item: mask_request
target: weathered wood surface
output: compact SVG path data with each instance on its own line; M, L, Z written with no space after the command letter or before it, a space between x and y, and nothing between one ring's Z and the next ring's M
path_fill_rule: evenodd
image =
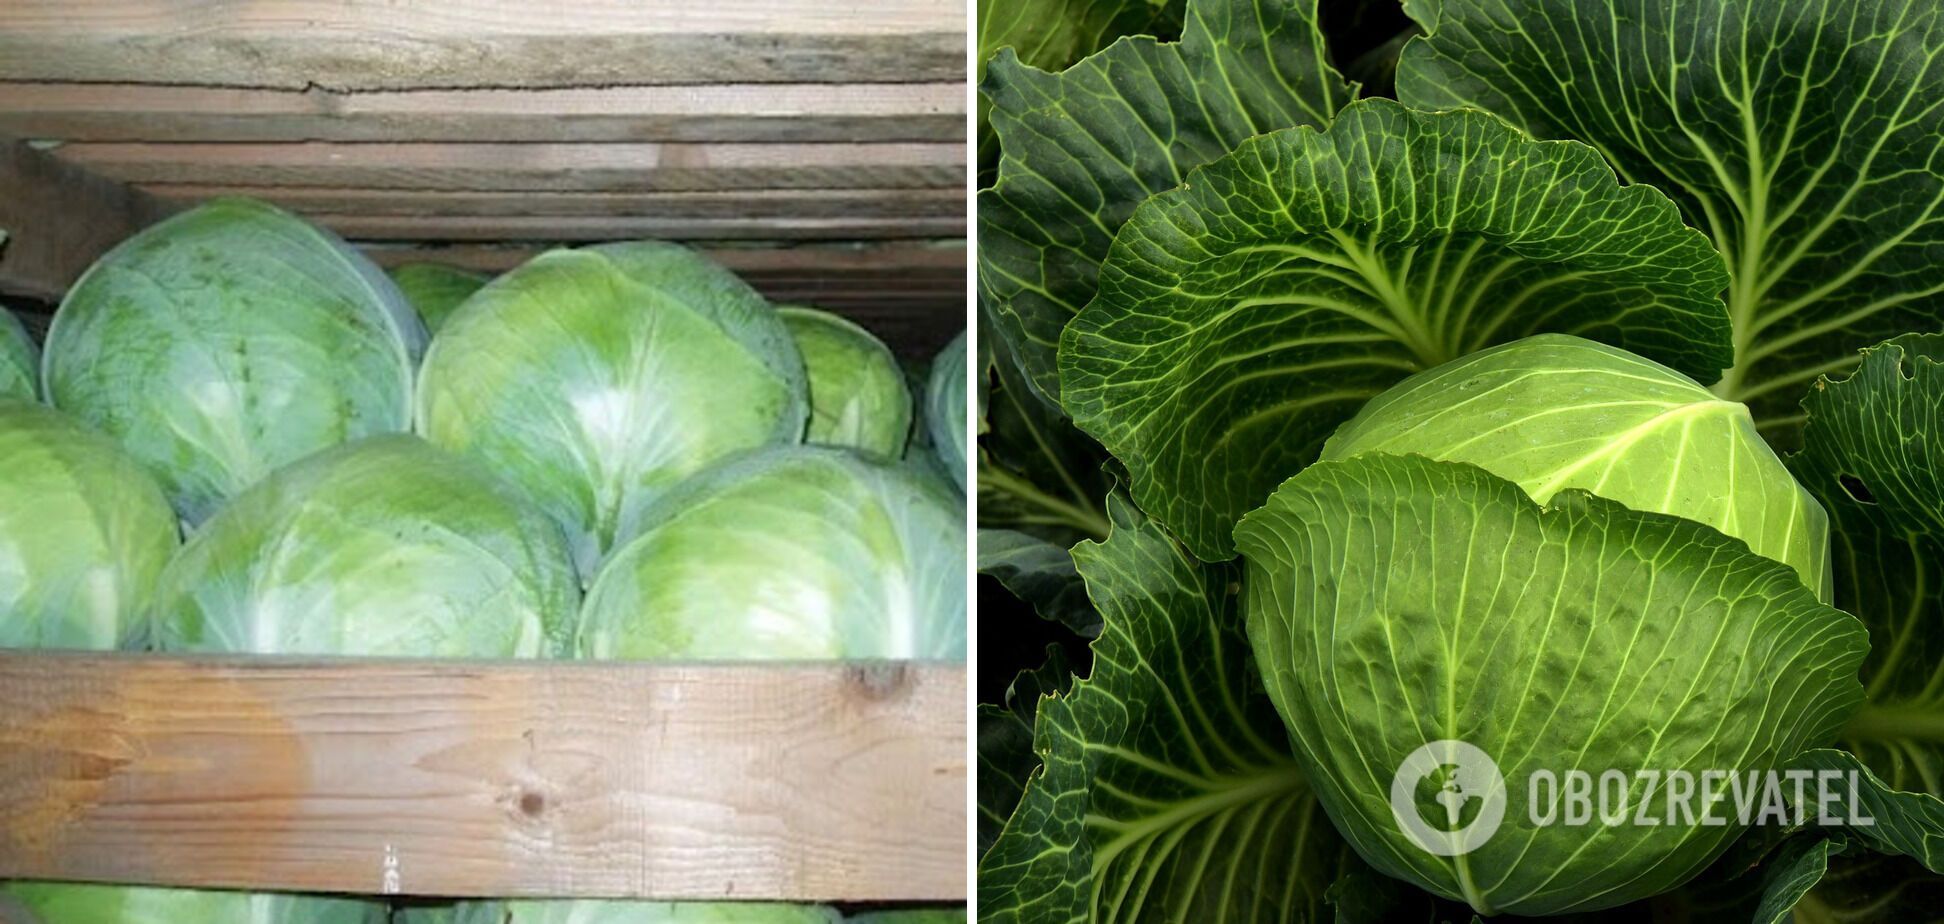
M429 191L312 187L231 187L200 185L151 184L139 188L165 201L188 205L221 195L247 195L302 213L403 217L755 218L963 218L967 206L963 189L836 189L675 192Z
M58 299L101 253L135 232L167 215L170 207L148 195L71 166L19 142L0 139L0 229L6 239L0 242L0 293L52 301Z
M125 182L267 186L311 186L460 191L470 190L689 191L772 189L964 188L966 153L964 144L893 143L871 144L795 144L353 143L231 144L71 143L55 149L61 159Z
M957 0L881 0L871 3L831 3L826 0L714 0L704 3L579 0L569 6L520 0L450 0L438 3L401 3L373 0L14 0L0 5L0 80L153 83L350 90L417 88L553 87L744 82L899 82L965 79L966 7Z
M0 83L0 132L22 138L80 141L225 142L478 142L962 142L965 137L966 88L962 76L958 82L879 84L751 84L503 90L437 90L343 93L312 87L306 90L260 90L140 84Z
M966 894L965 681L963 667L936 665L674 665L340 661L0 653L0 876L358 892L384 891L388 870L402 894L631 896L817 900L960 899Z

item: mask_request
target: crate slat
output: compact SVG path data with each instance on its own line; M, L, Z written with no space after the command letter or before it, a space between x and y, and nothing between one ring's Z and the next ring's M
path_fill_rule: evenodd
M0 83L0 132L22 138L79 141L221 142L363 141L414 142L866 142L899 141L962 142L965 136L965 83L726 85L342 93L314 88L298 91L125 84Z
M66 144L56 149L57 157L127 182L276 186L312 186L431 190L691 191L780 188L963 188L966 175L964 145L913 143L855 144L553 144L295 143L291 144L115 143Z
M0 231L8 232L8 240L0 244L0 293L56 301L97 256L136 231L168 214L169 206L146 194L69 165L23 144L0 138Z
M467 218L334 214L324 213L307 217L351 239L371 241L526 241L587 242L635 239L704 240L819 240L922 239L964 235L965 225L963 218L748 217L744 218L585 217L538 217L514 216Z
M425 191L315 187L236 187L153 184L141 188L158 198L188 206L220 195L247 195L303 213L341 214L369 217L436 217L725 218L956 218L963 222L966 195L959 189L770 190L662 193Z
M58 878L185 885L365 892L384 891L388 870L402 894L640 896L674 899L957 900L965 897L965 680L963 667L938 665L688 665L351 661L11 653L0 662L0 799L10 817L0 828L0 878Z
M436 4L355 0L99 0L18 0L0 5L0 80L154 83L301 89L312 85L341 90L420 88L544 87L741 82L893 82L964 79L966 8L956 0L887 0L866 4L802 0L714 0L704 3L587 0L566 14L554 5L513 0L453 0Z

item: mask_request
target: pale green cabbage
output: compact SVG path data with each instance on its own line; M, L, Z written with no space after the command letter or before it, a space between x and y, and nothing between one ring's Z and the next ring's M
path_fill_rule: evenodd
M1562 490L1578 487L1642 511L1669 513L1704 523L1747 543L1757 553L1789 565L1826 602L1833 597L1827 515L1760 436L1746 405L1722 399L1675 370L1619 349L1568 335L1539 335L1476 353L1416 374L1373 399L1325 443L1322 459L1341 459L1367 452L1413 453L1440 460L1472 463L1518 484L1541 504Z
M68 293L49 332L42 365L48 401L117 438L162 484L177 510L191 525L205 520L225 501L278 467L324 448L371 434L409 430L412 360L424 343L423 328L397 289L378 268L329 232L261 202L225 198L171 218L123 242L94 265Z
M643 517L641 533L617 553L590 590L583 614L581 651L596 658L793 659L876 658L963 658L965 649L964 520L959 500L942 487L914 476L902 467L836 448L794 447L762 451L710 470L668 495Z
M784 306L777 309L793 337L806 365L811 406L807 442L858 448L889 458L901 457L911 432L913 404L902 369L891 351L871 333L844 318L813 308Z
M12 312L0 308L0 398L16 398L35 400L39 395L39 361L37 349L27 332Z
M621 538L635 531L643 510L675 483L731 454L762 445L801 441L809 409L802 360L776 311L746 284L691 250L670 244L642 242L549 252L514 270L475 295L443 328L426 357L418 397L420 431L433 443L479 460L521 488L566 530L584 581Z
M468 298L487 283L489 277L453 267L427 263L409 263L392 268L388 273L429 331L436 333L455 310Z
M531 657L563 653L572 635L579 590L559 528L491 474L407 434L373 438L318 454L273 475L246 492L197 532L163 574L154 617L161 648L184 651L469 657Z
M0 398L0 647L115 648L153 593L156 581L178 543L177 521L155 481L112 442L51 408Z
M82 884L25 882L0 885L0 920L14 921L5 914L5 898L10 897L36 916L20 924L386 924L388 911L384 903L332 897Z
M933 449L940 463L948 472L961 490L965 489L967 476L966 429L966 335L962 332L933 360L926 400L926 423L929 429Z

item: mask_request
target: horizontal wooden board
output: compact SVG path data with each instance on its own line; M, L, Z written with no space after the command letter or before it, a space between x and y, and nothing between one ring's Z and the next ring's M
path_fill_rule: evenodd
M967 21L965 5L957 0L882 0L872 3L831 3L824 0L715 0L705 3L580 0L569 7L521 0L451 0L435 3L346 0L14 0L0 5L0 80L195 84L214 86L353 89L556 87L741 82L893 82L964 79Z
M967 194L959 189L768 190L658 193L512 192L423 191L313 187L241 187L153 184L141 188L163 200L187 205L222 195L242 195L260 199L303 213L407 217L522 217L759 219L766 218L964 218L967 212Z
M436 241L526 241L581 242L637 239L706 240L847 240L933 238L964 235L964 218L748 217L744 218L618 217L539 217L511 216L484 218L416 217L344 214L314 214L307 217L353 240Z
M608 896L814 900L962 899L966 893L965 681L963 667L935 665L690 665L348 661L10 653L0 663L0 799L9 816L0 829L0 878L47 878L249 888L363 892L396 891L403 894Z
M0 229L8 239L0 245L0 293L56 301L102 252L167 214L169 206L146 194L78 169L20 143L0 139Z
M966 85L959 82L900 84L752 84L533 90L474 90L344 93L315 88L287 91L131 84L0 83L0 133L20 138L84 141L217 142L374 141L415 142L853 142L908 141L961 142L965 137Z
M966 147L961 144L894 143L876 144L433 144L427 143L159 144L110 142L70 144L55 149L58 157L116 179L141 183L353 187L419 190L511 190L662 191L786 188L963 188L966 176Z

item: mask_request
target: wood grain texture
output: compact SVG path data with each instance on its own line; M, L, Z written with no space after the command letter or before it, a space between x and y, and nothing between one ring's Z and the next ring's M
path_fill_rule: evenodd
M878 82L964 79L967 28L965 6L956 0L882 0L872 3L831 3L824 0L713 0L703 3L579 0L570 9L522 0L451 0L435 4L356 0L14 0L0 5L0 80L198 84L211 86L356 89L610 86L739 82Z
M481 142L962 142L965 136L966 87L962 80L951 83L727 85L342 93L315 88L288 91L132 84L0 83L0 132L21 138L79 141L225 142Z
M597 144L549 143L517 144L354 143L230 144L160 144L107 142L70 144L54 149L57 157L115 179L131 182L224 185L353 187L420 190L565 190L639 192L767 189L964 188L967 152L963 144L890 143L878 144Z
M763 218L963 218L967 210L966 195L961 189L767 190L663 193L418 191L316 187L275 187L150 184L140 188L165 201L188 205L218 196L241 195L264 200L301 213L404 217L517 217L758 219Z
M0 246L0 293L54 301L108 248L168 214L170 207L148 195L61 162L22 143L0 138L0 228L8 237Z
M0 876L329 891L380 892L389 864L402 894L610 896L816 900L962 899L966 893L965 681L963 667L935 665L663 665L342 661L0 653L0 764Z
M873 218L771 216L736 218L635 217L552 217L508 216L485 218L422 217L323 213L307 216L349 239L365 241L519 241L586 242L638 239L730 241L918 239L964 236L964 218L879 217Z

